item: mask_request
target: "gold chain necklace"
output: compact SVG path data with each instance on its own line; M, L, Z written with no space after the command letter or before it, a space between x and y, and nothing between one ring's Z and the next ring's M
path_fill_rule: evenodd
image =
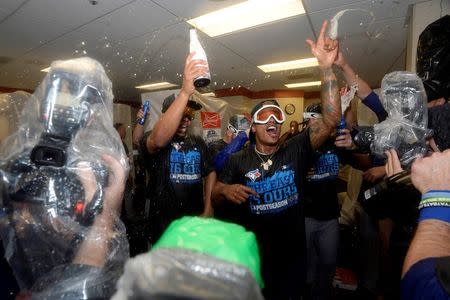
M275 150L266 161L259 155L269 155L258 151L255 145L255 152L261 161L262 162L261 165L265 171L268 171L272 165L273 163L271 159L274 155L278 149L277 147Z

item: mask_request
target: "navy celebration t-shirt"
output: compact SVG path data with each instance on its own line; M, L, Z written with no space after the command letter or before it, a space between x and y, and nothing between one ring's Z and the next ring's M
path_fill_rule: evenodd
M210 163L210 159L205 142L201 137L188 135L185 139L180 139L174 138L167 146L150 155L146 149L144 157L148 171L149 177L147 188L147 196L150 200L150 217L152 236L151 238L159 239L159 236L172 221L182 216L189 215L198 215L202 213L204 207L203 192L203 178L213 170ZM145 143L150 132L142 139Z
M236 222L242 225L256 234L260 247L264 280L270 285L272 280L279 280L275 278L269 279L271 270L274 276L280 276L279 272L289 268L293 261L299 258L304 259L305 255L305 241L302 188L304 184L309 161L311 157L311 146L308 130L289 140L286 144L282 145L271 158L272 165L268 170L264 170L262 163L269 159L270 155L257 155L253 146L232 155L219 177L219 181L228 184L239 183L252 188L258 193L258 197L251 195L245 203L245 211ZM301 273L305 270L295 270Z

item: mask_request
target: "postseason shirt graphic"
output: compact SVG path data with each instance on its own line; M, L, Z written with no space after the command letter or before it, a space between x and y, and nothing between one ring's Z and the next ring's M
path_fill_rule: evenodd
M247 173L246 177L251 179L247 181L246 185L256 191L259 195L259 197L252 195L248 198L249 202L251 213L256 214L274 214L298 203L299 198L296 185L294 179L295 179L294 172L291 167L283 166L282 171L277 171L271 176L266 177L259 181L256 181L262 177L257 175L262 173L257 169Z
M313 172L307 176L309 181L315 181L334 180L337 178L339 171L339 160L337 155L331 151L327 151L329 152L317 154L314 166Z
M170 173L169 175L171 182L178 183L196 183L200 182L202 178L201 173L201 154L197 149L186 151L178 151L174 146L171 150L169 158L170 168Z

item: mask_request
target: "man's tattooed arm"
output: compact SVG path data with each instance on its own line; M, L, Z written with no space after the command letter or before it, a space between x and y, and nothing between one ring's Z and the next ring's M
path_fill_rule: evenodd
M321 68L322 85L321 92L322 119L317 119L316 122L312 123L309 128L310 132L310 138L313 149L317 149L328 139L339 123L341 116L341 104L339 90L336 77L331 67Z

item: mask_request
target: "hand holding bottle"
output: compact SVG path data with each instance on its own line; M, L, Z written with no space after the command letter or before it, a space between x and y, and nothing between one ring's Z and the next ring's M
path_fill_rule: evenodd
M195 79L207 73L208 72L207 63L203 60L193 59L195 52L189 54L186 60L185 67L183 75L183 82L180 94L183 93L189 98L195 91L194 80Z
M190 53L194 53L193 60L198 60L196 59L202 60L206 63L207 71L206 73L201 75L201 76L196 77L194 81L194 86L197 87L204 87L208 85L209 85L211 76L210 75L209 68L205 51L201 45L197 35L197 33L195 29L191 29L190 32Z

